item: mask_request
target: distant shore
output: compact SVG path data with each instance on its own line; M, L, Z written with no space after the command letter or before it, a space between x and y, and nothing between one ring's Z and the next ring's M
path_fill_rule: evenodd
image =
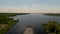
M43 13L44 15L53 16L60 16L60 13Z

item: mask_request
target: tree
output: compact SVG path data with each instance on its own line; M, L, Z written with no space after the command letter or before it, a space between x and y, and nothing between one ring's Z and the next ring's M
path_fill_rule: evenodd
M47 21L49 22L42 25L44 26L42 26L46 32L53 33L59 34L60 30L60 24L57 23L59 22L53 21Z

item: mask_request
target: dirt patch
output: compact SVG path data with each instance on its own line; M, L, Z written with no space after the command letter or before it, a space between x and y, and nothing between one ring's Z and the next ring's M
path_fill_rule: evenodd
M0 24L0 30L4 29L7 25L8 24Z

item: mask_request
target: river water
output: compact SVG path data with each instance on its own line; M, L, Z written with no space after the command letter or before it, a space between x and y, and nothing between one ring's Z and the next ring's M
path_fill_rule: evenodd
M35 34L47 34L43 29L41 25L41 24L46 23L49 21L56 20L54 21L60 22L60 16L49 16L41 14L31 14L27 15L17 15L14 17L12 18L16 19L14 20L19 19L19 23L18 21L6 34L22 34L25 27L25 26L29 25L33 27Z

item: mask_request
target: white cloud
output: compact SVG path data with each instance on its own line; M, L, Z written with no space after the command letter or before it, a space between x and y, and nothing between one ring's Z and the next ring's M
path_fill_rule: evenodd
M23 5L23 7L29 7L27 5Z
M4 12L9 13L7 12L14 13L12 12L17 13L60 13L60 8L47 8L49 9L45 8L30 8L32 7L28 8L16 8L10 7L12 8L9 7L7 8L0 8L0 12ZM8 10L8 8L9 8L9 9Z
M9 9L14 8L12 7L6 7Z
M38 5L34 3L33 2L32 7L38 7Z
M50 4L46 4L46 7L50 7L51 5Z

